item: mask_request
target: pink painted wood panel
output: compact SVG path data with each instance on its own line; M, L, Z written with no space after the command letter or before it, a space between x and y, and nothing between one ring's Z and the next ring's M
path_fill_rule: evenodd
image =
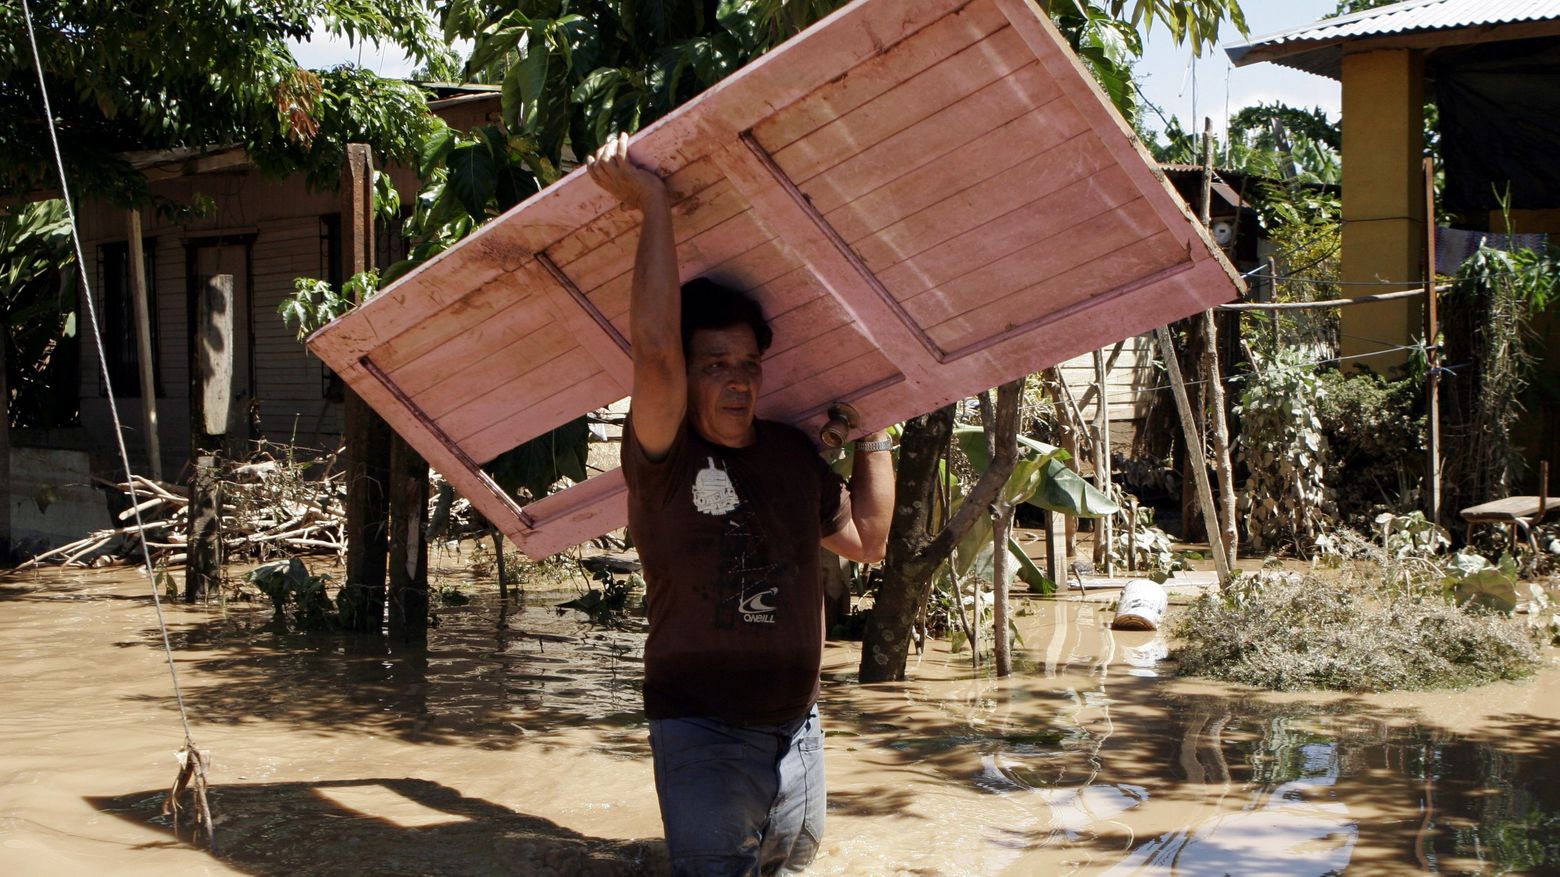
M857 0L632 138L632 156L668 177L683 278L708 275L751 291L763 302L777 336L767 360L761 414L817 429L832 401L849 401L864 414L864 430L892 423L1230 299L1239 281L1031 0ZM632 377L627 310L638 222L577 171L419 268L361 308L315 334L310 345L493 521L533 557L545 556L625 523L622 475L611 471L520 508L482 473L478 465L562 423L630 394Z

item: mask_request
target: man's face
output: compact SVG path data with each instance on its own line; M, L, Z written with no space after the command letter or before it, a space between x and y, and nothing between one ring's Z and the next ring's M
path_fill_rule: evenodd
M752 328L746 324L719 329L698 330L691 338L688 361L689 410L695 427L704 438L719 444L735 447L745 446L753 441L753 423L762 381L761 354Z

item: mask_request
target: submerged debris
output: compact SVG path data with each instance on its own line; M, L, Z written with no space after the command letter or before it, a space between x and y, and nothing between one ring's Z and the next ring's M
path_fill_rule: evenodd
M345 497L344 474L336 467L337 453L328 453L316 458L299 458L291 448L274 455L263 445L248 461L231 461L219 470L220 524L224 559L264 560L277 554L340 553L344 545ZM189 489L134 474L132 483L103 483L104 487L124 494L124 510L118 514L119 527L98 531L28 560L23 567L45 563L102 565L119 557L139 564L143 539L154 567L183 563L187 557Z
M312 554L343 555L345 548L345 472L337 465L341 450L312 456L300 454L297 448L261 442L247 460L227 461L217 470L223 562L258 561ZM78 540L42 553L20 565L104 566L119 562L141 563L143 539L155 569L186 562L189 525L187 487L134 475L132 483L99 481L104 488L123 495L118 527L95 531ZM430 527L430 538L460 539L488 530L487 523L474 513L469 502L443 490L429 489L435 527ZM434 484L444 483L434 474Z
M1391 586L1380 576L1284 575L1265 573L1238 581L1223 595L1204 594L1184 612L1172 632L1183 643L1176 653L1182 673L1280 690L1326 689L1364 692L1397 689L1464 687L1529 676L1538 667L1538 654L1523 624L1474 606L1459 607L1436 588Z

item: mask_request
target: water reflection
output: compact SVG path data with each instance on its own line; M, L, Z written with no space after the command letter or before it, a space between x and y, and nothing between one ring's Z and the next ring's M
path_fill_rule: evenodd
M1367 698L1263 695L1176 678L1164 639L1153 633L1110 632L1108 608L1074 602L1026 601L1017 676L1005 681L971 673L968 654L949 654L942 643L915 661L910 683L862 687L850 679L859 655L855 644L829 644L823 696L830 786L830 829L815 874L1045 874L1244 875L1560 873L1560 671L1547 668L1538 680L1472 691ZM258 873L302 872L347 848L382 843L409 862L470 861L500 868L485 833L523 835L545 853L587 849L637 868L658 828L639 693L642 634L595 629L552 612L550 596L505 615L481 593L470 606L446 608L426 648L379 638L283 635L264 628L265 609L217 614L173 606L175 650L199 741L216 750L219 833L254 842L239 867ZM142 582L95 574L0 584L0 693L7 701L7 749L0 758L0 845L25 873L79 873L111 842L145 872L206 870L211 860L145 823L153 788L170 779L177 722Z

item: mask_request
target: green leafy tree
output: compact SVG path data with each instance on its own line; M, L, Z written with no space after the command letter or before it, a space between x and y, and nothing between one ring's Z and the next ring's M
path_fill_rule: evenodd
M285 40L307 38L318 24L339 37L391 42L423 61L426 47L438 44L422 0L273 0L263 3L231 3L212 0L106 3L95 0L38 0L31 5L33 23L69 178L75 191L134 203L146 200L145 182L123 159L123 152L232 144L244 146L263 169L276 173L308 171L312 182L333 186L342 145L350 139L372 143L381 155L408 158L434 125L418 90L350 68L321 73L301 70L287 49ZM55 188L57 182L23 10L18 2L0 6L0 195L14 196Z
M1323 18L1332 18L1392 5L1402 0L1339 0L1333 12Z
M52 392L60 374L70 374L76 355L75 273L68 270L74 263L68 219L63 201L55 199L25 205L0 216L0 304L4 308L6 336L4 342L9 426L50 427L67 425L77 420L76 394Z

